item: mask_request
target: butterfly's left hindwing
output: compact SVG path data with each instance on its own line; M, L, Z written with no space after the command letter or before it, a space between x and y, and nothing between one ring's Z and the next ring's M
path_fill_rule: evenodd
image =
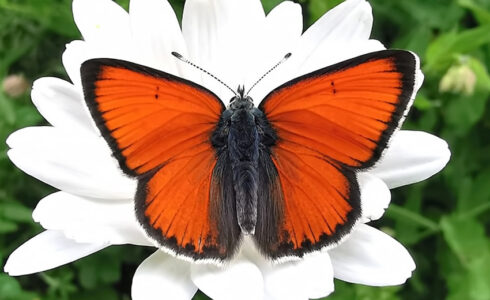
M222 178L214 174L217 163L216 151L211 144L211 136L224 109L222 102L210 91L193 83L166 73L128 62L109 59L94 59L84 63L81 68L82 80L86 102L93 117L103 136L109 144L122 169L125 173L138 179L138 190L136 194L135 207L139 221L149 236L166 249L183 256L193 259L227 259L235 250L238 240L224 242L219 236L221 226L213 216L219 213L215 211L223 203L211 203L210 191L221 189ZM212 200L222 201L223 197Z
M391 136L398 127L413 99L418 61L415 55L407 51L387 50L363 55L308 74L284 84L269 94L259 106L276 132L278 139L271 149L270 159L273 163L268 174L277 174L280 185L280 192L276 186L268 189L280 194L274 197L275 201L281 201L282 217L275 233L277 243L268 243L256 237L256 241L265 254L274 259L292 256L301 256L309 252L330 247L347 235L361 216L360 189L356 176L356 172L373 166L387 146ZM261 226L274 228L270 222Z

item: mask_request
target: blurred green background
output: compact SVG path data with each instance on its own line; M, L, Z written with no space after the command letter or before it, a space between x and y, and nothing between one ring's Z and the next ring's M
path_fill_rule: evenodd
M392 191L392 203L384 218L374 224L397 239L407 247L417 263L417 270L404 286L379 288L356 285L336 281L336 291L329 299L395 300L400 299L490 300L490 294L490 164L490 111L487 106L490 90L490 0L372 0L374 19L373 37L381 41L388 47L408 49L419 54L426 78L404 128L428 131L442 137L449 143L453 155L450 162L443 172L426 181ZM3 83L0 93L0 265L3 266L9 254L22 243L41 231L41 226L32 222L31 213L38 200L54 190L26 175L12 165L7 158L5 140L10 133L19 128L46 123L30 102L29 87L33 80L45 76L68 78L61 64L61 55L67 42L81 38L71 15L71 0L0 0L0 79ZM115 246L66 266L38 274L13 278L0 272L0 300L47 299L129 299L132 275L139 263L151 253L150 249L132 246ZM326 11L342 1L336 0L301 0L307 27ZM183 9L183 1L170 1L180 17ZM267 11L282 1L276 0L262 0ZM127 9L128 0L117 1ZM208 299L201 292L194 299ZM21 75L9 78L10 82L4 82L9 75Z

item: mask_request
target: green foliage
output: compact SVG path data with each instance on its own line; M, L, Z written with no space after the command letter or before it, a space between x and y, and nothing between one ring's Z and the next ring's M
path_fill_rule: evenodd
M327 298L330 300L350 300L354 299L365 300L398 300L402 298L397 293L402 289L399 287L386 287L382 288L376 287L372 287L360 285L354 285L343 282L339 280L335 280L335 291L332 295Z
M409 249L417 263L417 269L405 285L398 287L369 287L336 281L336 292L329 298L334 300L353 299L372 300L424 299L479 300L490 299L490 247L488 233L490 226L490 114L487 101L490 95L490 0L484 0L372 0L374 19L373 37L390 47L408 49L420 54L425 81L404 128L431 132L444 138L450 144L452 160L442 174L421 183L393 190L392 203L384 218L373 225L390 232ZM10 74L22 74L30 81L45 76L67 78L61 64L61 55L67 42L80 37L71 15L71 0L0 0L0 80ZM67 299L130 299L131 278L137 266L151 252L141 247L119 246L109 248L69 265L37 274L15 278L0 273L0 300ZM54 190L24 174L12 165L7 156L7 147L2 141L0 148L0 262L2 266L12 250L42 230L31 218L31 213L38 200ZM10 133L20 128L45 123L30 101L28 93L13 99L0 90L0 140L4 141ZM341 0L302 0L306 26L310 25ZM170 0L180 19L184 5L183 0ZM262 0L267 13L282 0ZM193 299L209 299L203 293L199 292ZM121 5L127 9L130 1L120 0ZM460 86L471 87L463 91Z
M322 0L312 0L305 3L308 9L306 12L309 13L309 17L307 21L309 26L310 25L316 20L329 10L339 4L340 3L344 1L340 0L332 0L328 1Z
M440 224L443 236L451 252L443 250L440 254L440 259L445 272L443 273L449 285L449 299L487 299L490 294L490 287L487 282L490 277L490 249L483 225L480 223L469 214L455 215L441 217Z

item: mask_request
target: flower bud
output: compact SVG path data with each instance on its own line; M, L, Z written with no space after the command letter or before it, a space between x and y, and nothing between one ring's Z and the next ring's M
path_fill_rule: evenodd
M27 92L29 88L29 83L23 75L10 75L5 78L4 79L2 83L2 88L5 94L10 97L13 98L17 98L21 96Z
M472 95L474 91L477 79L475 74L471 68L466 64L457 65L450 67L446 73L441 80L439 86L439 90L442 92L450 92L463 94L468 95Z

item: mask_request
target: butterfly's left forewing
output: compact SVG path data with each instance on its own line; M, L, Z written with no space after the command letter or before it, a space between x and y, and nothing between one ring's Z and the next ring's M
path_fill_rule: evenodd
M281 188L274 187L274 201L281 201L276 206L282 208L282 217L279 224L263 224L268 228L277 228L276 233L267 233L277 237L275 243L267 243L260 239L256 240L263 253L274 259L290 256L301 256L309 252L330 247L347 235L361 216L360 193L356 172L373 166L387 146L391 136L398 127L413 99L418 61L415 55L406 51L386 50L357 57L303 76L285 84L269 94L259 106L276 132L279 140L271 148L269 158L273 163L266 175L274 174Z
M177 254L193 259L216 259L221 260L231 256L238 241L238 236L232 241L224 241L220 236L222 226L213 215L219 214L216 210L224 204L218 202L227 200L219 194L211 200L210 191L222 189L223 178L214 171L217 164L216 152L210 141L224 107L221 101L212 93L206 89L193 83L166 73L128 62L109 59L96 59L85 62L81 67L82 81L87 105L103 136L108 142L123 171L127 174L138 178L138 188L135 200L135 209L139 221L149 236L164 248ZM231 229L223 227L223 233Z

